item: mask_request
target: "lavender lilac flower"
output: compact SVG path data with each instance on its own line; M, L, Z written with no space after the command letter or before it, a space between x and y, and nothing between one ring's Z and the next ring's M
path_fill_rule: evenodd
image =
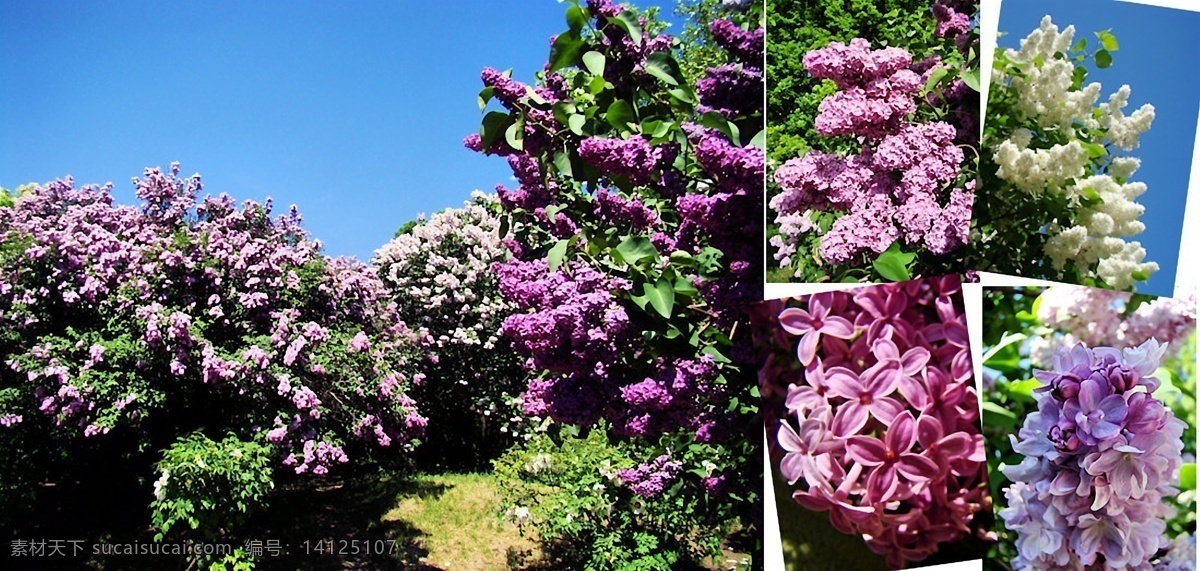
M273 218L270 204L246 203L239 208L229 196L197 198L202 187L200 176L178 177L178 163L169 170L147 169L134 183L141 207L115 206L109 186L76 188L71 178L27 189L12 207L0 207L0 324L4 362L0 370L0 424L3 430L37 430L36 416L50 419L66 433L97 439L117 428L131 429L148 449L169 444L156 439L177 437L164 428L185 417L250 437L263 432L286 464L299 473L323 474L352 454L395 443L391 450L408 450L426 423L404 391L417 342L387 301L387 291L368 266L352 260L326 258L302 228L297 210ZM386 438L356 439L347 423L369 418ZM221 418L203 416L221 402ZM178 416L177 406L194 406L195 412Z
M1153 376L1167 347L1152 338L1139 346L1120 350L1110 347L1089 348L1082 344L1056 352L1052 369L1034 372L1043 385L1035 390L1039 410L1027 416L1017 436L1009 435L1015 451L1026 457L1019 465L1001 467L1013 484L1004 491L1010 506L999 513L1009 528L1018 532L1016 568L1045 569L1075 568L1102 569L1152 569L1151 558L1169 543L1163 521L1175 512L1162 498L1175 495L1183 445L1181 436L1187 425L1153 395L1161 382Z
M886 555L892 568L928 557L942 544L971 535L974 515L989 505L985 475L986 468L977 397L974 391L960 284L956 276L876 286L845 292L818 293L791 301L764 302L757 310L756 340L765 359L759 375L768 432L775 435L771 450L781 476L796 487L792 498L805 508L829 512L832 524L844 533L861 535L873 551Z

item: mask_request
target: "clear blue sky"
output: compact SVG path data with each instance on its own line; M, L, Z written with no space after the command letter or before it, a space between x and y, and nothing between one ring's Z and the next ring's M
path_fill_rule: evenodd
M1119 43L1112 67L1102 70L1089 67L1088 82L1097 81L1103 85L1102 102L1123 84L1131 85L1131 99L1125 113L1130 113L1146 102L1155 106L1156 116L1151 129L1142 135L1140 147L1127 154L1141 158L1142 166L1132 179L1147 183L1148 191L1137 200L1147 208L1141 219L1148 226L1145 232L1129 239L1140 241L1147 251L1147 260L1158 262L1160 268L1138 292L1171 297L1173 293L1200 99L1200 77L1195 71L1200 52L1200 13L1107 0L1002 0L999 29L1008 34L998 39L1002 47L1017 47L1021 39L1038 26L1043 16L1049 14L1060 29L1074 24L1077 38L1087 38L1090 52L1098 45L1094 32L1111 28Z
M183 174L201 173L208 193L227 193L240 200L274 198L278 213L295 203L305 218L305 227L324 243L328 255L353 255L365 261L408 219L462 203L475 188L490 191L497 183L514 184L504 159L479 155L462 147L462 138L478 129L481 117L476 101L482 68L513 69L515 78L530 82L549 56L549 37L566 29L562 4L549 0L419 2L411 1L138 1L0 0L0 185L9 188L73 175L78 183L115 183L118 202L136 204L130 179L149 167L181 161ZM638 6L660 6L674 33L682 31L671 0L642 1Z

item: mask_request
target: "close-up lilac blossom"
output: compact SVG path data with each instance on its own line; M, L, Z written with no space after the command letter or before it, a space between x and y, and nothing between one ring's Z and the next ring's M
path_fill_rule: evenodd
M754 311L754 335L759 354L759 382L775 473L792 489L792 500L808 510L827 513L834 530L858 536L893 569L931 558L943 545L969 540L982 547L987 536L975 520L978 513L990 511L983 443L959 278L950 276L762 302ZM947 561L981 557L978 553ZM790 561L802 569L805 561Z
M988 555L989 569L1060 569L1133 570L1196 569L1193 536L1195 532L1195 301L1191 296L1160 298L1089 287L1058 285L1046 288L984 288L984 432L995 499L997 544Z
M1153 338L1135 348L1087 347L1081 343L1056 353L1052 369L1034 372L1041 385L1035 390L1038 410L1027 416L1018 434L1009 436L1014 450L1025 457L1018 465L1001 467L1004 474L1013 482L1005 491L1009 506L998 513L1009 529L1018 532L1015 568L1046 569L1079 568L1111 570L1124 569L1152 569L1151 558L1170 544L1164 520L1176 511L1161 499L1176 495L1183 448L1182 435L1188 425L1154 396L1162 381L1154 377L1166 348Z

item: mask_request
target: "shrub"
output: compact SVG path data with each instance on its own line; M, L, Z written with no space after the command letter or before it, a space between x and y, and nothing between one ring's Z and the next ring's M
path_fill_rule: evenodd
M681 463L672 497L703 508L687 515L696 542L715 553L722 529L699 524L740 517L745 527L755 526L756 471L753 382L748 370L749 340L739 323L749 302L761 298L761 221L763 162L762 138L761 5L755 4L709 26L715 42L723 48L729 62L708 69L694 86L688 84L673 53L674 39L658 33L654 19L603 0L567 6L568 30L554 38L549 61L533 86L491 69L483 70L482 102L497 101L503 109L485 114L481 132L466 139L470 149L506 157L520 186L497 189L510 230L513 259L495 266L502 294L520 310L503 321L502 332L527 359L532 378L522 398L524 411L536 420L551 418L562 439L563 424L592 432L601 431L635 463L649 470L662 456ZM693 556L670 547L679 543L662 527L628 528L606 520L584 519L568 538L641 546L641 553L618 549L610 568L663 558ZM548 541L567 529L538 521L538 532ZM589 553L608 544L583 544L578 553ZM701 457L715 465L711 470L695 463Z
M269 455L275 478L305 474L321 476L347 462L370 456L402 460L426 424L405 392L417 352L416 340L388 303L387 291L366 265L344 259L327 259L302 229L296 209L273 219L270 204L248 202L239 208L229 196L196 198L202 187L199 176L180 178L177 164L167 173L151 168L135 182L141 207L114 206L109 187L75 187L70 178L34 188L0 209L0 446L31 462L5 464L0 481L14 488L57 475L75 452L103 449L114 466L145 461L146 451L167 450L162 464L169 472L186 451L220 454L244 446L242 462L257 462ZM191 527L216 523L218 512L237 513L242 476L260 481L261 469L212 461L227 473L197 472L196 477L217 487L169 487L174 508L160 503L163 531L185 518ZM204 439L228 434L220 444ZM190 510L178 511L179 502L190 502Z
M422 372L410 390L429 420L426 445L416 453L459 468L482 469L527 430L517 399L526 385L521 360L508 338L499 335L502 321L518 309L501 295L492 264L506 262L511 256L502 239L498 199L477 192L462 208L443 211L405 226L396 238L376 251L372 264L391 293L399 317L417 332L425 351Z

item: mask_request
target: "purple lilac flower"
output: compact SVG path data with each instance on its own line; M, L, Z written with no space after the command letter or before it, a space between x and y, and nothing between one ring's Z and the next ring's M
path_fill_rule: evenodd
M754 30L743 30L731 21L723 19L713 20L710 25L710 29L716 42L727 50L732 59L748 64L761 66L764 54L765 36L765 29L760 27Z
M1010 506L998 513L1018 535L1018 555L1013 565L1020 568L1081 567L1110 569L1145 568L1160 549L1169 545L1164 520L1175 512L1161 498L1175 494L1183 444L1180 437L1187 426L1152 395L1159 383L1150 379L1165 348L1152 338L1139 346L1122 350L1108 347L1089 348L1081 344L1055 353L1055 369L1035 373L1044 384L1036 393L1039 411L1027 417L1017 436L1009 435L1015 450L1026 457L1019 465L1001 467L1013 483L1005 491Z
M419 434L419 415L400 385L391 387L388 399L376 391L417 345L387 302L383 284L366 264L321 256L319 243L307 236L295 207L275 216L270 202L238 204L227 195L202 197L200 176L180 177L178 163L167 170L149 169L133 181L141 206L120 206L113 202L111 186L76 186L70 177L34 188L12 207L0 208L0 242L29 240L37 246L1 262L0 327L17 335L10 362L25 373L4 379L26 396L14 410L0 411L0 424L10 426L41 413L60 426L93 438L169 413L162 404L178 401L170 391L215 391L235 410L246 410L250 418L219 420L260 427L281 456L298 454L304 440L342 440L346 429L329 419L347 413L375 415L398 436L406 449ZM71 303L79 339L72 346L46 342L44 330L30 326L61 310L60 303ZM329 339L358 332L372 349L343 362L325 358ZM126 383L86 383L82 371L102 367L146 380L135 391ZM145 344L136 356L112 349L112 340L126 337ZM320 390L280 388L275 372ZM293 422L273 427L266 419L297 413ZM62 301L41 291L63 291ZM304 296L286 295L304 286Z
M663 454L650 463L644 463L633 469L623 469L618 471L619 478L638 496L649 498L661 495L669 484L676 478L682 466L682 462L671 460L670 455Z

